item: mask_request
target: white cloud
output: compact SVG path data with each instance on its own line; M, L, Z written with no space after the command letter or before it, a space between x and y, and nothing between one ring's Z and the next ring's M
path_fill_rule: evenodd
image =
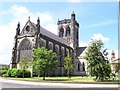
M93 40L102 40L104 44L105 42L105 45L108 41L109 43L109 38L107 37L105 37L100 33L96 34L92 34L94 35L90 38ZM88 46L89 42L92 42L91 41L91 40L88 42L84 41L79 40L81 41L79 41L79 46L82 47Z
M7 65L9 61L10 63L11 56L11 52L13 44L14 37L15 33L15 27L14 29L15 25L14 22L12 23L8 24L10 25L2 26L1 25L0 30L2 30L0 34L0 42L1 40L0 49L0 63L5 63L3 64L7 63Z
M13 44L14 40L14 38L16 31L17 24L20 20L21 29L21 31L27 21L29 16L31 17L30 20L35 23L37 22L37 18L40 17L40 22L42 27L45 28L51 32L55 34L57 34L56 32L57 28L56 25L58 25L53 23L53 18L51 14L49 13L51 12L44 12L38 13L40 12L33 13L35 12L30 12L29 9L23 6L19 6L15 5L11 7L11 8L6 11L4 11L4 15L7 14L5 15L10 15L14 17L14 19L12 19L9 23L5 25L1 25L0 28L1 32L0 33L0 43L1 41L0 48L0 63L5 64L9 64L11 59L12 51Z
M95 33L92 37L93 40L102 40L104 42L108 42L109 40L109 38L107 37L105 37L100 33L96 34Z
M17 17L22 17L24 15L25 16L29 14L29 10L25 7L23 6L18 6L16 5L12 6L9 10L9 12L12 12L10 13Z

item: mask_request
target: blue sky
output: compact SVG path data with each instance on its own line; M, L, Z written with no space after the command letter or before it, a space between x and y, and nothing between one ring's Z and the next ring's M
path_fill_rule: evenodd
M58 18L60 20L70 18L72 12L74 11L76 15L76 19L80 25L79 32L80 32L79 35L80 40L79 42L80 46L84 46L88 45L88 44L92 38L95 39L102 39L104 43L104 47L108 49L109 50L113 50L117 51L118 49L118 3L116 2L79 2L81 3L65 2L40 2L4 2L0 3L0 42L1 40L0 49L0 63L9 64L10 62L11 56L11 52L13 44L16 27L18 22L20 21L21 25L21 30L27 21L29 16L32 18L30 18L35 24L38 16L39 16L41 21L41 26L45 28L53 33L57 34L57 22Z

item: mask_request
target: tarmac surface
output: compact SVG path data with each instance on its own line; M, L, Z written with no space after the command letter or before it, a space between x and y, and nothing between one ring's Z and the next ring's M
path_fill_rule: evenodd
M67 83L57 83L43 82L37 82L23 81L15 80L5 79L0 77L0 88L3 90L20 90L17 88L29 88L29 90L31 90L33 88L34 88L33 90L35 90L39 88L47 88L45 89L49 88L49 89L50 90L50 87L51 88L55 88L53 89L51 90L55 90L54 89L57 90L60 89L60 90L64 88L65 88L65 90L69 89L67 88L71 89L69 88L73 89L72 88L76 89L75 88L80 90L81 87L82 90L86 89L84 90L89 90L87 89L92 90L100 90L98 89L103 90L120 90L120 86L119 88L120 85L116 84L81 84ZM8 89L5 89L6 88Z

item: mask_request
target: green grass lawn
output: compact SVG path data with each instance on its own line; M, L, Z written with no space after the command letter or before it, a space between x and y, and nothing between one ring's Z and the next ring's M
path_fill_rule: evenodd
M65 82L69 83L67 82L80 83L96 83L96 82L94 79L94 77L90 77L84 76L85 77L78 76L74 76L70 78L66 77L48 77L44 78L47 80L43 80L43 77L39 77L27 78L11 78L9 79L20 80L33 81L42 82L40 81L45 82ZM112 78L107 81L101 82L97 82L98 83L116 83L117 84L119 80L117 77L113 80Z

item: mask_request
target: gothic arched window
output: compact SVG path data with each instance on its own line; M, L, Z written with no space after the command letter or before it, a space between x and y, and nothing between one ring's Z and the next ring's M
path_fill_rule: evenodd
M16 62L19 62L23 56L26 56L26 60L30 60L31 57L32 59L32 47L30 41L27 39L23 39L25 40L22 40L19 46L19 48L18 52L19 50L18 54L19 52L18 57L18 61Z
M80 71L80 64L78 62L78 71Z
M62 26L59 28L59 37L63 37L64 33L64 30Z
M77 41L78 39L78 30L76 33L77 38L76 36Z
M49 50L53 50L53 44L50 42L49 41L48 48Z
M56 54L59 54L59 46L57 45L55 45L55 50Z
M19 49L22 50L31 50L31 44L29 40L25 39L21 42Z
M66 32L65 36L70 36L70 28L67 24L66 28Z
M45 47L46 45L46 40L45 40L41 38L40 45L40 47Z
M85 65L83 61L83 71L85 71Z

